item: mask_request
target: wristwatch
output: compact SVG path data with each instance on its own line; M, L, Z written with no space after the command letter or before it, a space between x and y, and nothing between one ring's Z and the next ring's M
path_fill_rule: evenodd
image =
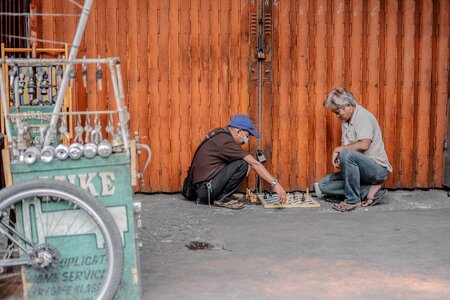
M278 180L277 179L273 179L271 183L271 185L272 187L276 185L277 183L278 185Z

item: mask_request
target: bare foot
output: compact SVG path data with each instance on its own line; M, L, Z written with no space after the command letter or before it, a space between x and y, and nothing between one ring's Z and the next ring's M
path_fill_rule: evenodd
M378 191L380 191L381 187L381 183L380 185L372 185L366 197L366 200L362 202L362 206L364 207L369 206L372 204L373 199Z
M372 199L375 195L381 188L382 185L381 184L379 185L372 185L366 197L366 199Z
M360 206L361 206L362 202L358 202L354 204L348 204L343 201L338 204L335 204L331 207L334 209L343 212L347 212L351 211Z

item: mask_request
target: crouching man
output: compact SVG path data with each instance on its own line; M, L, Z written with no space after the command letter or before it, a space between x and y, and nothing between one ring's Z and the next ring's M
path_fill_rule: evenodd
M243 203L230 197L237 189L244 178L248 175L250 168L253 168L260 177L271 184L274 192L278 194L281 203L286 202L286 192L275 177L271 175L262 164L251 155L243 150L241 146L248 143L250 135L259 138L260 134L255 131L253 121L245 115L236 115L230 119L229 126L215 129L209 132L198 148L191 164L192 181L197 199L201 202L208 203L212 202L216 206L234 209L239 209L244 207Z
M341 137L342 145L335 148L332 153L331 162L340 171L328 175L320 180L319 187L322 192L330 196L344 196L344 201L332 207L340 211L350 211L359 206L371 206L380 203L386 191L381 189L381 185L385 182L392 169L386 154L379 125L374 115L358 104L351 92L342 88L331 91L324 103L324 108L332 110L341 121Z

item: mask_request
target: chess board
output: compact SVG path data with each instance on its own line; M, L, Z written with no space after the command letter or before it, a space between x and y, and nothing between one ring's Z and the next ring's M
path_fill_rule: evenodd
M308 194L303 193L299 192L293 193L287 193L287 201L283 204L279 204L279 199L277 194L272 194L272 197L267 193L262 193L256 195L258 199L264 208L316 208L320 207L320 203L319 203L313 198Z

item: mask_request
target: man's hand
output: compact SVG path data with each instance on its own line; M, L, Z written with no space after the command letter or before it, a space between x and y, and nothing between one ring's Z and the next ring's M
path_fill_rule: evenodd
M283 188L278 182L273 188L273 191L277 193L279 197L279 201L282 205L283 204L286 202L286 192Z
M332 164L334 167L339 169L340 167L339 151L338 153L335 149L332 154Z

